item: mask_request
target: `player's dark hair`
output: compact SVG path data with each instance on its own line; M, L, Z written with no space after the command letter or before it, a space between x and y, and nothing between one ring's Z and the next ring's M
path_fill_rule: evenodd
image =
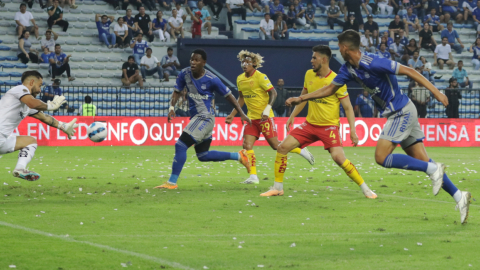
M57 43L56 45L55 43L55 49L57 47L61 47L61 45Z
M150 51L149 50L153 52L154 51L150 48L147 48L146 51Z
M126 12L131 11L133 11L131 9L127 9Z
M167 51L173 51L173 48L171 47L169 47L168 46Z
M24 30L21 35L18 39L19 40L23 39L24 37L25 39L25 33L27 32L31 33L27 30Z
M350 29L343 32L337 36L338 40L340 44L349 44L348 47L352 50L354 50L359 49L360 43L360 35L357 31Z
M104 18L108 18L108 16L106 15L102 15L101 18L103 19Z
M21 80L22 84L28 77L34 77L38 79L43 79L43 77L38 71L34 70L29 70L31 71L25 71L22 75Z
M326 55L328 58L329 59L331 58L332 54L330 47L325 45L317 45L312 48L312 51L321 54Z
M127 60L128 62L130 59L134 59L134 56L130 55Z
M202 59L206 61L207 61L207 56L206 52L202 49L196 49L191 53L193 54L197 54L201 55Z
M26 4L25 3L21 3L20 5L20 9L23 5L24 6L26 7Z
M123 21L123 17L118 17L117 19L117 23L121 18Z
M86 95L84 99L85 103L90 104L92 102L92 98L91 97L87 95L87 97Z
M461 63L459 62L463 63L463 60L460 60L456 63Z

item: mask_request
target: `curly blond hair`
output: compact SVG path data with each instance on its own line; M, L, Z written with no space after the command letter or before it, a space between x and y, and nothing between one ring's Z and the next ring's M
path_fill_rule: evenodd
M241 63L242 62L246 59L244 58L250 57L252 60L253 65L256 69L261 68L263 63L264 63L263 57L260 54L247 51L248 50L244 50L240 51L237 57Z

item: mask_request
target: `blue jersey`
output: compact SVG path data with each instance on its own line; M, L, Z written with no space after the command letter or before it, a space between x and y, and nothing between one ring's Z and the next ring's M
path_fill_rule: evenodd
M358 105L362 117L369 117L367 118L373 117L374 109L374 102L372 99L370 95L369 95L366 97L362 94L358 96L356 100L356 105Z
M136 43L134 46L133 51L134 54L144 55L146 52L147 47L148 49L148 44L147 42L143 40L140 42L136 41L137 40L132 40L131 43L132 45L135 41Z
M194 79L190 66L181 71L177 78L175 86L175 91L180 92L185 88L187 89L187 93L189 104L189 108L190 116L193 117L196 115L214 115L215 111L212 107L212 102L215 92L225 97L231 94L230 89L223 84L219 78L206 69L204 76L198 79Z
M377 55L382 58L391 59L391 55L390 52L387 51L383 52L379 51L378 50Z
M134 17L127 18L129 17L125 16L123 18L125 23L130 26L133 26L135 21L134 18Z
M58 55L54 53L52 54L54 55L50 56L50 59L54 59L55 62L57 67L61 67L62 66L64 61L67 56L66 54L62 52Z
M56 95L62 95L62 89L60 87L56 87L54 88L51 84L47 86L46 85L44 92L45 90L45 93Z
M415 23L415 20L418 18L417 15L416 15L412 13L412 15L404 14L403 18L407 20L409 22Z
M167 23L167 20L162 18L160 22L157 18L155 18L152 23L153 23L154 27L162 29L164 29L164 27Z
M47 53L49 54L42 53L40 57L42 60L41 64L42 63L49 63L49 59L53 57L54 53L53 52L51 53Z
M430 25L433 26L437 25L436 22L440 22L440 19L438 15L436 15L432 17L432 16L433 15L429 14L425 16L424 23L429 19L432 19L429 22Z
M112 22L109 20L105 23L100 22L102 21L96 21L97 29L100 37L103 33L104 34L108 35L110 32L110 26Z
M358 69L347 63L343 64L332 83L338 86L342 86L351 81L355 81L361 85L365 90L369 92L376 105L377 109L384 115L394 112L401 109L409 102L409 98L403 94L398 85L396 75L400 69L400 64L385 58L381 58L373 54L366 53L362 54Z

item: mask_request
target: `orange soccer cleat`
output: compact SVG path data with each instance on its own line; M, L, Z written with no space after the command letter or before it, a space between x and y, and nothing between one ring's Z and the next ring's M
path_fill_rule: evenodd
M284 194L283 190L279 191L272 188L270 190L259 195L262 196L268 197L273 196L283 196Z
M158 189L177 189L178 187L178 185L177 184L173 184L168 182L165 182L161 185L153 188Z
M248 155L247 156L247 151L244 149L243 149L238 152L240 156L240 158L239 162L246 167L248 173L250 173L251 169L250 161Z

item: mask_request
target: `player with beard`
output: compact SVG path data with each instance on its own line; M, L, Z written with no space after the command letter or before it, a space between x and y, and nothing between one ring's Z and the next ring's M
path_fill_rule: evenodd
M283 189L283 180L287 165L287 155L292 149L309 145L318 141L323 142L325 150L329 151L332 158L359 187L367 198L375 199L378 196L368 187L356 168L345 156L339 131L340 118L340 103L343 107L350 126L350 137L354 146L358 145L358 139L355 129L355 121L354 112L348 94L346 86L337 89L334 94L328 97L309 100L308 112L306 120L303 124L294 129L278 147L275 163L275 180L273 188L266 192L261 194L261 196L281 196L284 194ZM329 68L329 63L332 56L331 49L327 46L319 45L312 48L313 53L311 61L313 69L308 70L305 76L304 87L302 91L302 95L310 93L325 85L330 84L337 74ZM287 122L287 129L289 132L294 123L294 117L298 115L306 105L306 101L301 101L295 108Z
M21 80L22 84L12 88L0 99L0 155L10 153L19 150L18 162L13 172L13 176L30 181L35 181L41 178L39 174L29 170L26 167L33 157L37 148L37 143L36 138L29 136L16 136L12 134L23 119L27 116L35 118L48 125L61 130L68 135L69 140L74 135L78 126L76 123L76 118L69 123L65 123L58 121L50 115L46 115L41 111L53 111L58 109L66 102L64 96L55 96L52 101L44 102L35 98L41 91L43 80L42 75L36 71L27 71L22 74Z

